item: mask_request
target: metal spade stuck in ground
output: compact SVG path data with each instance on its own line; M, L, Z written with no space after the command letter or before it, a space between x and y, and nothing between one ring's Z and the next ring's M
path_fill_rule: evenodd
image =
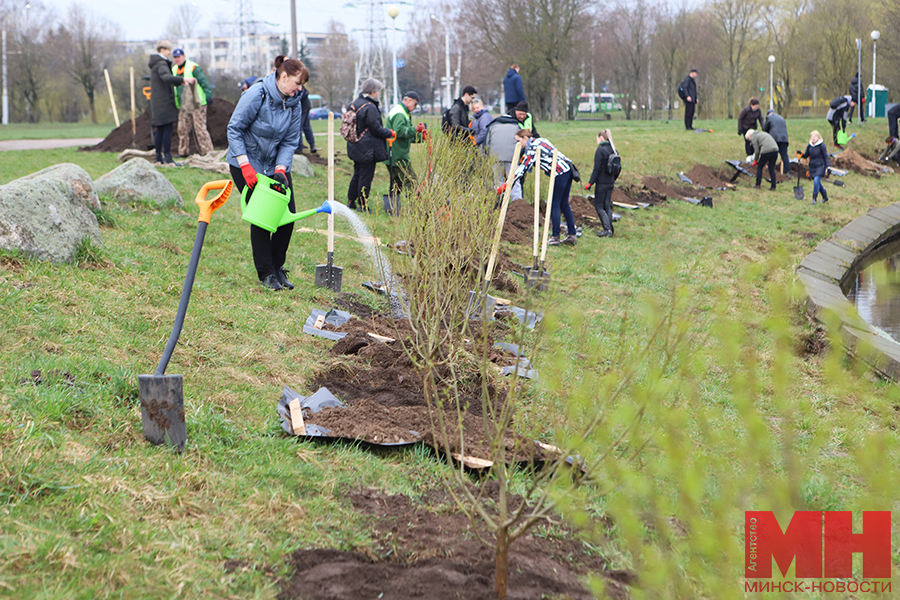
M186 429L182 375L166 375L165 370L179 338L186 313L206 231L213 212L226 202L233 188L232 181L222 180L207 183L202 187L195 200L200 210L197 232L173 328L155 373L151 375L139 375L138 379L143 431L147 440L156 445L165 443L179 451L183 449L186 442ZM223 190L211 200L206 199L207 193L216 190Z

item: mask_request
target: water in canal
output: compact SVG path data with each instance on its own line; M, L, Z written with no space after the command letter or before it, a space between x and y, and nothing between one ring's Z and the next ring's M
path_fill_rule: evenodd
M874 260L857 273L847 292L848 299L855 304L858 313L862 319L871 325L882 330L895 340L900 342L900 242L893 242L878 253L879 257Z

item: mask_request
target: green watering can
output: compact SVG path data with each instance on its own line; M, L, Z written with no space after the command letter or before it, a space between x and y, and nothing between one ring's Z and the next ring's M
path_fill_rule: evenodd
M855 137L855 133L849 135L840 129L837 133L837 143L842 146L846 146L849 141Z
M253 190L252 202L248 203L249 186L245 186L241 198L242 218L246 221L273 233L281 226L306 218L321 212L331 214L331 206L327 200L320 207L296 213L291 212L288 207L290 199L290 189L285 189L282 184L262 174L258 174L258 181Z

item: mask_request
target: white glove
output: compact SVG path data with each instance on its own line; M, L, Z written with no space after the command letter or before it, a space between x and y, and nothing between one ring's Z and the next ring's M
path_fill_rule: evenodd
M745 160L746 163L751 163L752 165L753 159L753 155L748 155Z

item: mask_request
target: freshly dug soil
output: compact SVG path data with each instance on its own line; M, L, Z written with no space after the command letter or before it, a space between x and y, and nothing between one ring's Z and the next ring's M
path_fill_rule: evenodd
M352 491L349 496L354 509L366 516L372 528L373 547L366 547L366 554L328 549L308 549L295 551L289 558L295 572L282 583L278 599L343 600L350 598L382 598L386 600L426 599L431 600L482 600L496 597L494 590L494 552L475 538L472 524L457 508L444 490L430 490L414 502L405 495L385 495L370 488ZM537 526L511 545L509 559L508 598L512 600L541 600L548 597L587 600L592 599L580 579L591 572L605 577L608 596L616 600L628 598L627 586L637 584L637 578L632 572L609 569L607 560L593 552L561 522L555 521L551 526ZM493 539L479 522L478 531L488 539Z
M696 185L706 188L720 188L729 183L730 176L723 180L720 173L705 165L698 164L685 174Z
M301 154L309 160L311 164L325 166L327 167L328 163L327 156L327 152L320 151L314 154L306 152L301 152L298 147L294 154ZM335 165L339 164L340 160L336 155L335 160ZM337 154L339 150L335 149L335 153Z
M501 236L501 239L510 243L519 244L531 244L533 241L534 219L534 205L524 199L520 199L509 203L506 218ZM540 225L543 229L543 207L543 202L539 218Z
M327 408L309 416L307 422L329 429L334 436L362 440L378 444L422 441L441 450L447 447L433 432L432 418L437 419L437 412L430 410L425 399L423 381L398 336L413 336L408 323L378 316L371 316L366 319L353 318L339 328L327 327L331 330L350 333L329 350L330 355L343 357L342 362L327 369L312 380L308 386L314 390L325 386L349 408ZM459 376L460 402L463 414L464 454L490 460L490 449L484 433L483 410L481 396L481 375L476 372L464 372ZM507 460L525 462L543 458L543 454L534 443L511 433L506 442ZM515 364L515 357L493 349L489 358L499 367ZM489 381L488 390L492 402L500 403L507 390L495 388ZM457 423L456 407L448 404L445 415L447 423ZM456 452L460 451L456 427L452 427L450 450ZM369 332L392 338L396 341L380 342L370 336ZM448 369L439 371L439 379L449 381L451 376Z
M850 170L859 174L880 178L881 174L880 169L880 165L869 160L852 149L848 148L835 156L832 162L834 167Z
M643 186L649 190L661 196L671 199L676 199L684 197L695 197L699 195L697 191L690 188L684 188L680 186L672 186L665 183L658 177L645 176L642 180Z
M625 186L623 189L615 188L612 197L612 202L636 203L640 202L655 206L666 201L666 196L643 186Z
M227 101L219 98L212 98L207 105L207 128L213 144L216 149L224 149L228 148L227 135L227 126L234 109L234 105ZM117 128L112 131L105 139L95 146L79 148L83 151L119 152L132 147L132 128L130 120L126 120ZM152 149L154 143L150 126L149 113L145 111L135 121L136 134L135 139L136 143L135 147L140 150ZM177 153L179 137L176 126L173 127L172 146L173 154ZM190 143L190 150L192 154L201 152L196 141L192 136Z
M740 165L754 176L750 179L745 176L743 178L747 181L749 181L751 186L755 184L755 178L758 167L750 163L744 162ZM790 176L781 173L777 164L776 165L776 183L782 183L790 180ZM763 177L761 185L766 185L768 182L769 173L767 167L763 171Z

